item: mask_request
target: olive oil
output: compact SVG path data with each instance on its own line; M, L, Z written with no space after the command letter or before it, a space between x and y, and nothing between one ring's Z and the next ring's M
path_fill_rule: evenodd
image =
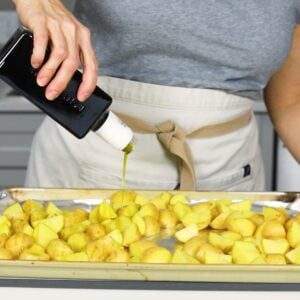
M133 144L131 141L123 150L124 153L123 158L122 174L121 189L123 189L123 191L126 187L126 174L127 162L128 156L133 150Z

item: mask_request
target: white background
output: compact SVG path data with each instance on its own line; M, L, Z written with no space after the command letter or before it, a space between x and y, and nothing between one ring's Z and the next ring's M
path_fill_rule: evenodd
M140 291L134 290L99 290L95 289L91 290L87 289L51 289L43 288L45 289L33 288L0 288L0 299L12 299L33 300L37 299L41 300L55 300L53 299L62 300L80 300L85 299L112 300L110 299L119 300L178 300L176 299L185 300L193 299L202 300L216 299L229 300L266 300L270 299L275 300L285 300L283 299L294 300L300 300L300 292L251 292L245 291L241 292L227 291L150 291L144 290Z

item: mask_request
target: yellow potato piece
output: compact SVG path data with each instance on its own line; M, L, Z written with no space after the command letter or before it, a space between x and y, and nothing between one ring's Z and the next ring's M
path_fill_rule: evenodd
M157 247L157 246L154 242L150 240L145 240L145 239L143 240L139 240L130 244L129 248L129 252L132 257L142 257L143 253L148 249L150 248Z
M211 219L211 215L210 211L205 211L200 213L194 212L187 213L181 220L182 222L186 227L193 224L197 224L199 230L204 229L209 226Z
M300 242L300 222L298 221L294 221L296 222L293 222L287 232L287 239L289 243L293 248L297 246Z
M55 259L57 257L63 256L67 254L73 253L72 249L70 247L67 243L66 241L59 239L55 239L51 241L50 241L46 249L47 254L49 255L51 259Z
M75 252L79 252L83 250L86 246L89 240L87 235L83 233L75 233L68 238L67 242L71 249Z
M292 250L287 253L286 254L285 256L290 263L295 264L300 264L300 246L298 246L298 247Z
M168 209L164 209L160 211L159 218L159 222L162 228L173 228L176 226L177 222L177 218L174 212Z
M114 262L123 263L128 262L130 261L130 257L128 252L126 250L122 249L119 249L114 251L107 257L106 261L109 262Z
M191 238L183 245L182 250L188 254L189 255L193 257L194 257L199 248L207 242L199 236L196 236Z
M13 254L7 249L5 248L1 248L0 246L0 260L10 260L14 258Z
M143 255L141 261L143 263L169 263L171 260L172 255L170 251L168 249L161 247L154 247L146 250Z
M45 248L47 247L49 243L53 240L58 239L58 234L44 224L40 223L34 229L32 237L33 237L36 242Z
M286 260L284 255L280 254L267 254L265 258L265 259L268 265L269 264L287 264Z
M244 237L248 237L253 235L255 231L256 227L254 223L251 221L247 219L243 218L239 219L231 219L227 222L227 226L228 230L239 233L240 234Z
M250 264L256 259L261 256L257 248L253 243L240 241L236 241L233 246L231 254L232 256L233 262L237 264Z
M269 239L262 239L262 248L264 253L267 254L284 254L289 250L290 246L287 240L285 239L273 239L275 240Z
M195 256L200 262L204 263L205 259L205 254L209 252L210 253L223 254L223 252L218 248L208 243L206 243L199 247L199 248L196 252Z
M204 258L204 263L207 264L231 264L232 262L232 257L231 255L219 254L220 253L206 252Z
M197 236L198 232L198 226L195 224L193 224L188 226L183 229L180 230L175 233L175 237L181 242L185 243L186 242L191 238L195 236Z
M199 262L197 259L190 255L186 253L186 252L179 249L176 249L172 256L171 261L171 263L180 264L198 264Z

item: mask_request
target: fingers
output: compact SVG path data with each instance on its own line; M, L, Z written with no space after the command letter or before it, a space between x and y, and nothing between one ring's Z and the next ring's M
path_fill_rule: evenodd
M34 33L33 38L33 45L34 43L33 51L31 59L31 63L34 68L39 68L42 64L44 60L45 56L45 52L47 47L48 41L48 32L44 23L45 23L44 19L39 19L41 20L35 20L37 21L33 24L32 29ZM41 24L39 25L34 25L36 24Z
M82 82L79 87L77 97L79 101L83 101L87 99L91 95L95 89L97 81L98 73L98 67L97 60L92 46L89 29L83 28L80 35L79 34L80 41L81 59L82 57L83 73Z
M82 58L81 62L83 66L83 78L79 88L77 98L82 101L86 100L94 90L96 85L98 68L96 58L92 46L89 30L80 23L64 6L60 1L48 1L32 0L29 2L20 0L16 2L16 7L22 24L26 26L33 31L34 41L34 47L31 59L31 63L34 68L40 68L37 78L37 83L41 86L46 86L45 96L50 100L57 98L66 87L73 74L80 65L80 55ZM48 45L50 45L50 54L45 63L46 50Z
M46 99L52 100L56 98L65 89L67 85L74 73L80 65L80 61L78 51L78 46L76 34L76 30L75 25L70 22L65 21L63 25L61 30L57 27L53 30L51 35L53 44L51 54L49 59L40 71L38 77L38 83L41 79L43 85L48 84L46 91ZM58 36L54 37L54 34ZM50 79L52 81L49 83Z

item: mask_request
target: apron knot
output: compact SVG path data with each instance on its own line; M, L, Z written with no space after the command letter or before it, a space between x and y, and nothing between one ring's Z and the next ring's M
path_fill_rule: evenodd
M180 190L196 190L196 179L192 154L190 149L186 142L186 138L210 138L227 134L244 127L250 122L252 115L252 111L247 111L237 118L220 123L205 126L197 129L191 132L187 133L177 124L175 122L169 121L164 122L158 125L152 125L138 118L132 117L121 113L117 113L121 120L134 130L135 132L147 134L151 133L156 134L159 140L167 150L178 158L178 162L180 174Z

